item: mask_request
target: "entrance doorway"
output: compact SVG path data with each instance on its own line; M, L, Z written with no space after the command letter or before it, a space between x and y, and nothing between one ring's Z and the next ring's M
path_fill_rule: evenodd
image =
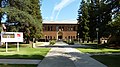
M63 36L58 36L58 40L59 38L61 41L62 37Z
M58 33L58 40L62 40L63 38L63 34L60 30Z

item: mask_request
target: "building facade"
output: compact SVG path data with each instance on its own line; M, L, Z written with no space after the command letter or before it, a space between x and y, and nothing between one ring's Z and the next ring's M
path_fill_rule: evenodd
M77 31L78 27L77 29L78 26L77 21L43 21L42 25L43 23L43 30L44 38L48 40L57 39L55 40L60 40L73 39L77 39Z

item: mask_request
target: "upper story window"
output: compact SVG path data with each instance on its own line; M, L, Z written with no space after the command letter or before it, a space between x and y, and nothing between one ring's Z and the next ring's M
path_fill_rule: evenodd
M48 26L48 31L50 31L50 26Z
M76 26L74 26L73 29L73 31L76 31Z
M62 28L62 31L64 31L64 25Z
M50 30L51 31L53 31L53 27L51 25Z
M53 27L51 26L45 26L44 29L46 31L53 31ZM46 30L46 28L47 28L47 29Z
M77 25L44 25L43 30L46 31L76 31L77 29Z

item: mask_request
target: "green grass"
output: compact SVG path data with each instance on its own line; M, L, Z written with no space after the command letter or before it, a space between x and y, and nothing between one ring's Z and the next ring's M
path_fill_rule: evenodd
M50 49L51 48L35 48L25 47L27 48L23 47L25 48L21 47L19 52L18 53L16 48L8 48L8 52L6 54L5 49L6 48L0 48L0 58L6 58L13 59L11 58L18 59L41 59L42 60L46 54L47 54Z
M108 66L109 67L120 67L120 55L92 55L94 56L90 56L95 59Z
M120 61L119 63L120 59L120 55L92 55L94 56L90 56L93 58L108 66L109 67L120 67L120 63L119 65ZM120 49L106 49L108 48L99 49L85 48L76 48L79 50L85 53L95 54L100 53L120 53Z
M94 54L95 53L120 53L120 49L109 49L105 48L101 49L97 49L85 48L76 48L81 51L81 52Z
M29 64L31 65L26 64L22 65L24 64L0 64L0 67L37 67L37 65L33 65Z
M8 43L8 47L11 48L16 48L17 47L16 43L12 44ZM29 48L33 46L30 44L21 44L18 46L23 47L29 47ZM6 48L6 47L5 43L4 45L0 46L2 48Z

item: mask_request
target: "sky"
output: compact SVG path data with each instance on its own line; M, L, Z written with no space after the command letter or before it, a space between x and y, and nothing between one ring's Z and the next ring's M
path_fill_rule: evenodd
M78 16L76 15L78 15L78 11L80 4L81 0L42 0L42 4L41 9L43 20L55 21L68 20L76 20Z

